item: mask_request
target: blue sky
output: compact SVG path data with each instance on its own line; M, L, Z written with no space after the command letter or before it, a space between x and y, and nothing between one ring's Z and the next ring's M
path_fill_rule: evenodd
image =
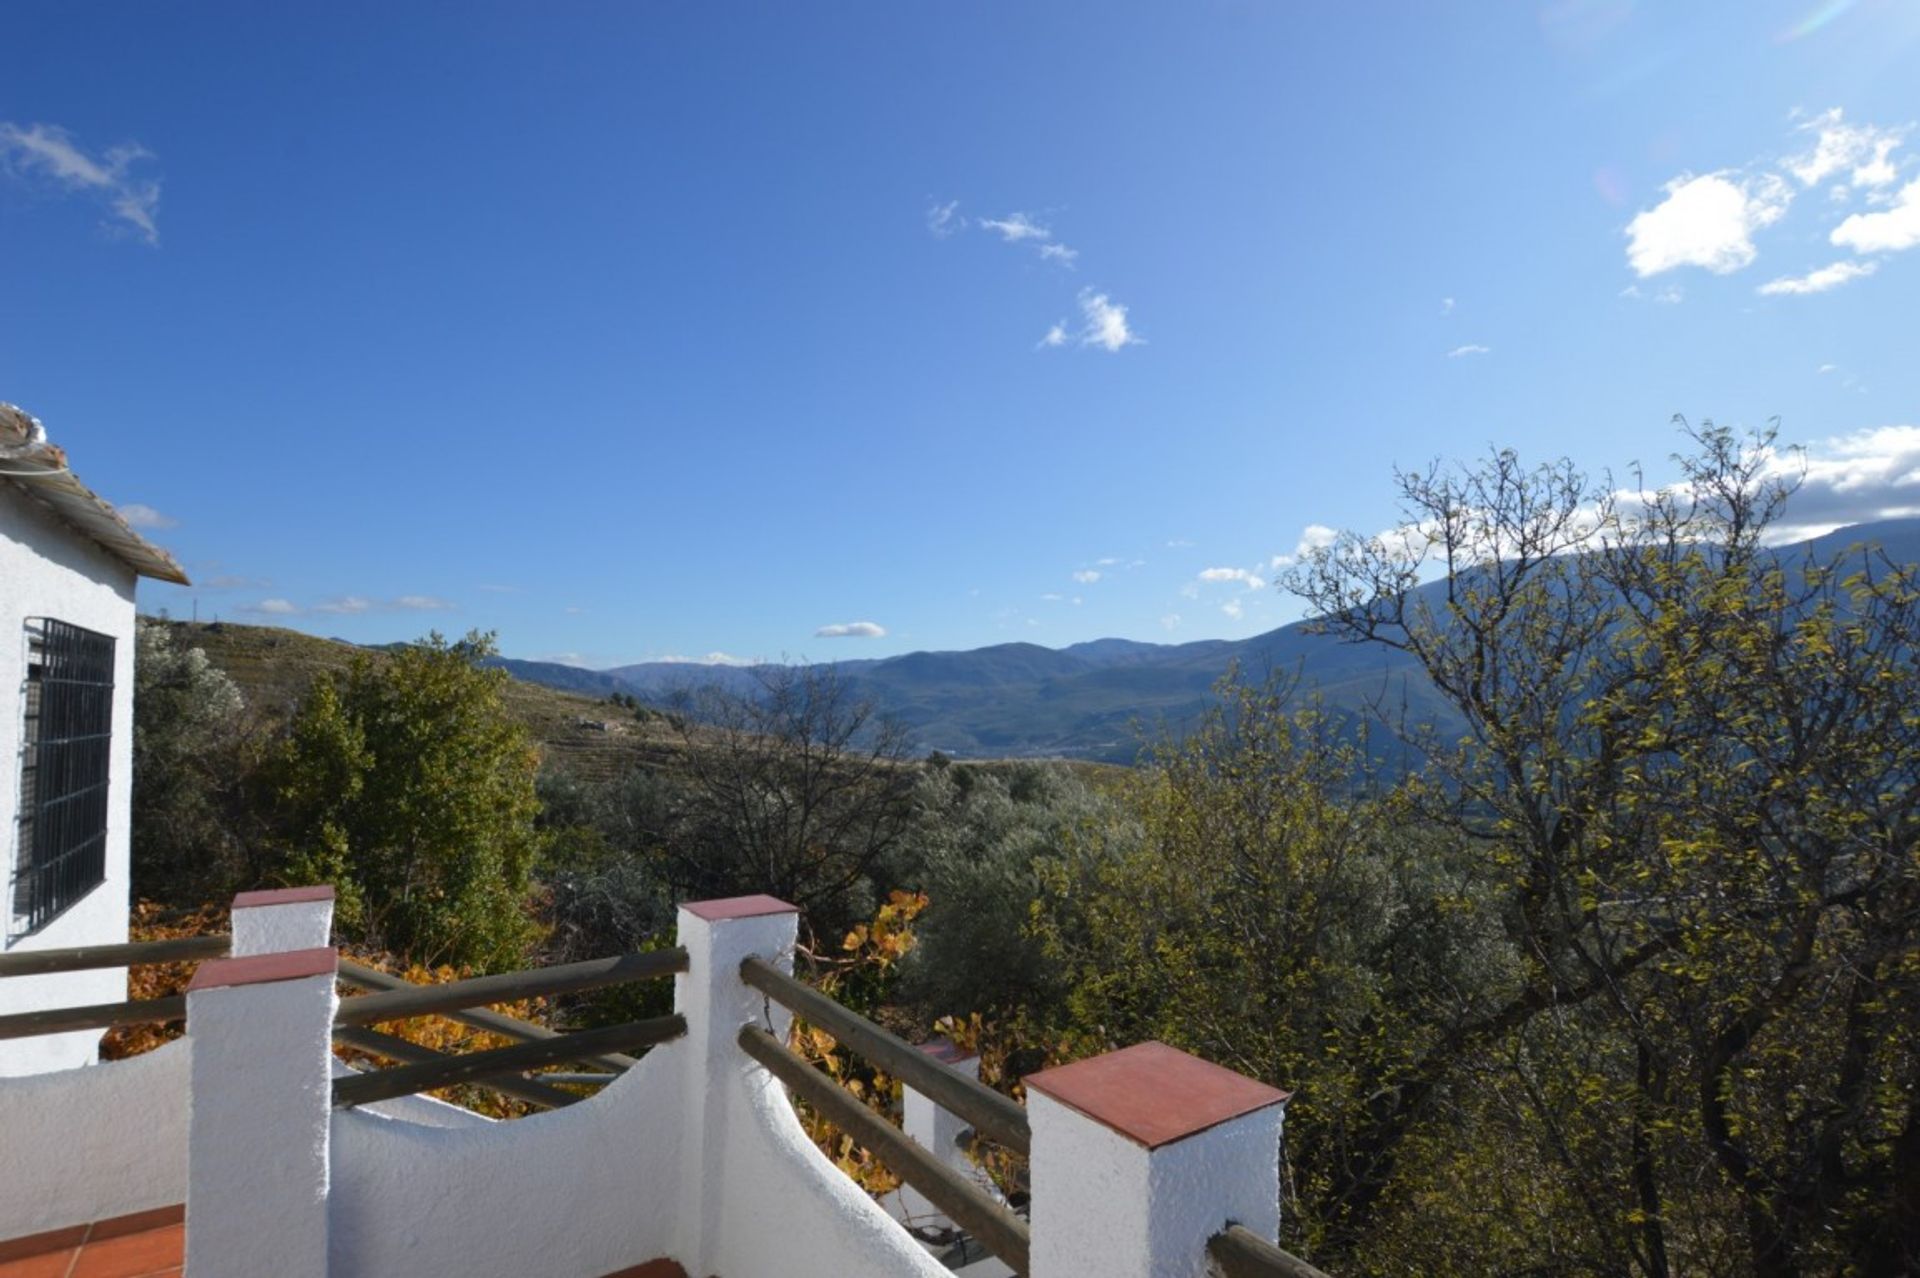
M1810 526L1920 508L1920 7L1897 0L1578 0L1465 6L1196 0L1194 4L8 5L0 131L0 396L40 416L88 484L141 517L198 579L192 591L146 584L142 605L374 640L495 627L508 654L606 665L671 656L862 656L1024 639L1056 646L1108 634L1169 641L1253 634L1299 615L1269 580L1315 525L1372 531L1392 522L1391 468L1500 446L1664 475L1674 413L1751 426L1774 416L1813 459L1801 515Z

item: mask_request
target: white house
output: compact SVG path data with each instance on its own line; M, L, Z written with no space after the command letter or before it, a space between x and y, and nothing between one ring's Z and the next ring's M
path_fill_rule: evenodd
M111 506L82 485L36 421L12 405L0 403L0 769L0 888L0 950L12 951L122 942L127 936L136 579L143 576L186 585L187 577L170 555L141 538ZM105 969L0 981L0 1014L120 1001L126 997L125 969ZM0 1042L0 1075L26 1074L90 1063L96 1058L97 1030Z

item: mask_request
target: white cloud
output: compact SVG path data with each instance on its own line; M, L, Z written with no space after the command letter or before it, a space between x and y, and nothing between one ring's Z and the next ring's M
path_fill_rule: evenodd
M1788 501L1772 540L1780 541L1820 535L1842 526L1863 522L1920 515L1920 425L1890 425L1826 439L1797 455L1782 452L1770 460L1769 469L1774 474L1803 476L1801 484Z
M1823 363L1817 368L1817 373L1823 375L1837 371L1839 366L1832 363Z
M282 616L298 615L300 609L289 601L281 598L269 598L262 600L259 604L241 608L243 611Z
M1446 297L1442 299L1440 314L1443 316L1450 315L1455 308L1456 303L1454 297Z
M1263 588L1266 583L1259 575L1247 569L1232 567L1214 567L1202 570L1198 575L1198 581L1210 583L1239 582L1244 584L1247 589L1252 590Z
M926 213L926 224L929 232L938 238L946 238L966 228L966 219L958 215L959 200L954 200L944 203L934 203L929 206Z
M870 638L884 637L887 633L885 627L870 621L856 621L847 623L838 623L820 626L815 632L815 637L826 638L843 638L847 637Z
M649 659L655 662L665 664L699 664L733 666L749 666L758 664L754 659L738 657L718 650L701 656L666 655Z
M1620 291L1619 296L1639 300L1648 300L1661 304L1678 304L1684 300L1684 291L1679 285L1669 283L1653 293L1643 292L1637 284L1630 284Z
M1064 346L1068 340L1068 334L1063 322L1055 322L1037 345L1037 349L1052 348Z
M1006 242L1012 243L1030 240L1048 240L1052 238L1052 230L1036 222L1025 213L1016 212L1003 219L979 219L979 224L982 228L998 232Z
M1803 185L1811 186L1842 170L1850 170L1849 181L1853 187L1878 187L1892 183L1898 174L1891 156L1905 136L1906 130L1844 123L1842 109L1835 107L1804 122L1797 129L1817 135L1811 149L1786 161L1787 168Z
M1176 549L1193 547L1195 543L1190 540L1184 539L1172 539L1165 543L1166 547Z
M1239 599L1231 599L1221 605L1221 611L1230 618L1236 620L1240 619L1243 614L1243 608Z
M1076 582L1082 584L1093 584L1101 579L1102 573L1096 570L1089 569L1072 572L1072 579Z
M151 506L140 503L128 503L115 507L130 526L139 529L166 529L178 526L178 520L164 514Z
M1309 524L1304 529L1293 551L1289 554L1275 554L1270 561L1270 568L1275 570L1292 566L1304 560L1316 550L1332 545L1338 536L1338 531L1325 525Z
M365 598L350 595L333 600L313 605L309 611L317 613L353 615L368 612L373 608L372 602Z
M1492 348L1484 345L1474 344L1467 344L1456 347L1446 353L1449 359L1475 355L1482 355L1492 353Z
M1879 212L1852 214L1833 230L1829 240L1837 246L1850 248L1857 253L1888 252L1902 251L1920 244L1920 178L1903 187L1889 207Z
M1160 618L1160 625L1169 632L1177 630L1181 624L1182 620L1181 615L1177 613L1167 613Z
M1123 561L1118 556L1106 556L1096 560L1096 566L1103 567L1108 567L1120 565Z
M1078 251L1060 243L1044 243L1039 248L1039 256L1044 260L1054 261L1071 269L1079 255Z
M120 144L95 157L87 153L60 127L43 123L23 126L0 121L0 170L14 173L24 178L45 180L68 192L84 192L104 201L113 216L151 245L158 243L156 217L161 188L157 180L134 176L132 168L153 156L138 144Z
M1766 296L1812 294L1828 291L1852 280L1872 275L1877 270L1877 261L1860 262L1841 260L1798 277L1780 277L1761 285L1757 291Z
M1696 177L1685 173L1666 184L1666 198L1653 208L1638 213L1627 226L1629 264L1641 279L1683 266L1700 266L1715 274L1727 274L1749 265L1758 253L1751 239L1754 232L1779 220L1791 202L1792 191L1785 181L1772 173L1748 177L1728 170Z
M1116 352L1129 345L1142 344L1143 340L1132 332L1128 322L1128 307L1112 302L1107 294L1083 290L1079 298L1085 321L1079 340L1082 346L1097 345L1110 352Z
M441 611L454 609L456 605L440 598L422 595L403 595L393 601L393 608L409 611Z
M1062 601L1064 597L1061 593L1055 592L1045 592L1040 597L1041 601L1056 602Z

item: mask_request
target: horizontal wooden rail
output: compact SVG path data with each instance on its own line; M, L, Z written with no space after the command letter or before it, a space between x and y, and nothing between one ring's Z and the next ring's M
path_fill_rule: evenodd
M457 1059L451 1054L428 1048L380 1031L361 1027L342 1027L333 1032L335 1042L407 1064L420 1064ZM576 1103L584 1098L544 1082L507 1075L473 1080L475 1084L532 1104L551 1109Z
M1323 1271L1281 1249L1241 1226L1231 1224L1228 1229L1210 1238L1207 1248L1210 1257L1217 1263L1224 1278L1330 1278Z
M32 975L226 957L230 947L230 937L226 935L207 935L157 940L17 952L0 955L0 977Z
M960 1226L1019 1275L1029 1271L1030 1230L1027 1224L966 1177L958 1173L757 1026L743 1025L736 1039L742 1049Z
M516 1045L335 1079L332 1086L332 1100L335 1107L353 1106L556 1063L606 1051L634 1050L684 1036L687 1027L683 1015L674 1015L566 1034L553 1039Z
M363 1025L427 1014L437 1014L539 996L588 990L687 970L687 951L676 948L473 978L430 986L415 986L342 1000L335 1025ZM579 1059L578 1053L559 1059Z
M160 998L25 1012L0 1016L0 1040L21 1038L85 1030L102 1029L125 1025L184 1020L186 1013L186 999L183 994Z
M1029 1152L1030 1130L1025 1111L1017 1103L941 1062L888 1031L784 973L762 959L750 956L741 963L741 979L946 1109L962 1117L980 1135L1020 1154Z
M483 1008L474 1008L443 1013L447 1018L470 1027L491 1032L519 1041L544 1040L559 1036L560 1031ZM343 982L361 988L380 992L419 988L415 983L375 968L343 958L339 961L338 975ZM615 1071L623 1071L639 1063L635 1058L618 1054L607 1054L589 1058L585 1062Z

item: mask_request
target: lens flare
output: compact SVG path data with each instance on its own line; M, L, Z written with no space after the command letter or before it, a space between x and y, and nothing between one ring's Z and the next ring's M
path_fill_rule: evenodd
M1775 36L1775 43L1780 44L1790 43L1815 33L1843 16L1856 5L1857 0L1826 0L1799 22Z

